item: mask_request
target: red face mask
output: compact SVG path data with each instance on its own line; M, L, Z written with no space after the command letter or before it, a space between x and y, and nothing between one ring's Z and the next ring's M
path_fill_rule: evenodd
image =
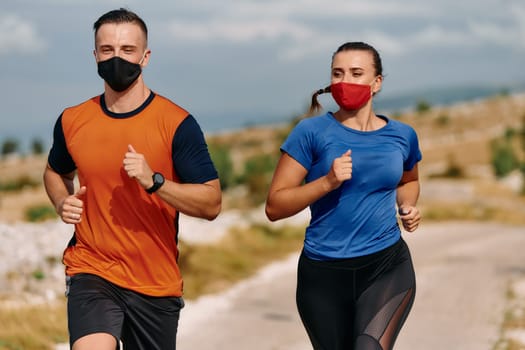
M347 110L356 110L362 107L370 100L371 96L371 86L366 84L358 84L342 82L331 84L330 89L331 93L334 99L341 108Z

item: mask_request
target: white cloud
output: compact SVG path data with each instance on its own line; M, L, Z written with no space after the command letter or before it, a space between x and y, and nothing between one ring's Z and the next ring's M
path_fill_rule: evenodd
M310 0L275 0L273 1L260 1L232 2L230 7L226 6L226 10L229 14L238 16L273 17L289 18L290 17L310 17L321 18L347 17L348 19L365 17L369 18L394 17L412 17L416 16L421 17L425 10L428 6L422 5L418 2L404 1L409 4L401 6L397 3L393 3L390 1L368 1L332 0L328 1Z
M477 39L480 44L489 44L497 47L506 46L521 51L525 50L525 6L520 4L513 4L509 9L507 20L503 25L481 20L469 22L469 28L473 36Z
M47 0L47 2L51 5L70 5L75 6L88 4L91 5L98 3L106 4L116 4L121 5L123 1L119 0ZM130 3L136 2L132 0L128 0L122 7L128 7Z
M304 20L329 21L335 19L363 19L363 17L379 18L384 16L395 17L412 17L417 15L420 19L423 8L415 3L410 6L401 6L381 1L352 3L347 0L332 0L328 2L323 2L316 0L246 1L224 0L221 6L205 6L211 11L206 13L211 17L191 20L181 18L185 15L182 13L167 25L169 33L177 39L202 41L222 39L235 42L252 40L258 38L275 39L287 37L300 41L309 40L318 35L315 31L320 31L305 24Z
M168 26L168 30L172 37L180 40L197 41L207 41L224 40L230 42L248 42L253 40L268 39L278 39L284 37L297 41L302 41L307 39L313 35L312 30L305 26L297 23L276 18L277 19L273 19L266 18L257 20L214 20L206 22L194 21L174 21Z
M317 0L287 0L247 1L225 0L221 6L212 6L206 17L196 19L178 18L174 18L167 26L167 32L179 42L201 43L211 41L220 41L249 44L256 40L280 41L286 45L279 51L282 59L295 60L310 54L323 53L346 40L345 35L349 29L327 25L335 22L342 23L369 22L361 31L353 27L351 36L373 43L382 51L397 55L409 54L421 49L434 48L477 47L488 44L525 46L525 8L518 2L508 2L505 7L495 0L490 0L485 5L489 6L491 11L471 1L444 1L427 4L409 0L395 2L380 0L361 2L349 0L334 0L322 2ZM403 30L403 20L415 27L412 31ZM394 23L391 28L386 29L386 23ZM485 13L486 17L480 17L479 13Z
M44 39L39 36L35 27L32 23L21 18L16 15L2 15L0 18L0 55L14 52L17 53L35 53L43 50L46 46Z

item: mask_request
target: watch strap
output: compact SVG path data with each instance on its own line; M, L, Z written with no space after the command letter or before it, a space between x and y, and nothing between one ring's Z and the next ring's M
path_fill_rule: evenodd
M149 188L145 191L149 194L151 194L157 191L164 183L164 177L161 173L155 172L152 177L153 181L153 185ZM160 178L160 182L159 180Z

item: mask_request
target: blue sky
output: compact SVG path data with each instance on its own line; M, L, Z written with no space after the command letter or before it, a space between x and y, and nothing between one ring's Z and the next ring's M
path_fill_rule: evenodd
M171 99L194 114L206 132L247 124L285 120L304 111L311 92L328 83L331 54L338 46L347 41L366 41L379 49L383 59L385 78L380 98L435 87L474 85L504 85L525 82L525 4L524 0L323 0L202 0L180 1L152 0L2 0L0 4L0 75L1 83L0 141L7 136L50 138L53 124L63 109L100 93L104 84L97 74L93 53L93 22L103 13L118 7L126 7L138 13L148 23L151 60L144 73L146 83L155 91ZM331 103L326 95L323 102Z

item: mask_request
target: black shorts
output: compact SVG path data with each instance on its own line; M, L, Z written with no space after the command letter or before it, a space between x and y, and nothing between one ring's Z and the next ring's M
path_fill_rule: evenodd
M184 305L183 297L152 297L119 287L97 276L90 274L79 274L74 276L66 278L68 302L68 327L71 347L75 341L84 336L95 333L107 333L113 335L117 341L118 348L121 340L125 349L164 350L176 350L176 336L180 312Z

